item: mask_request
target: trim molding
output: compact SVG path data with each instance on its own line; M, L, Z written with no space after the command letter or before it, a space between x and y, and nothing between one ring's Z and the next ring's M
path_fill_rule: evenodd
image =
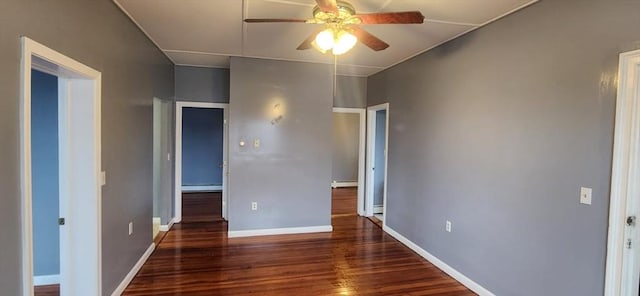
M184 192L203 192L218 191L222 191L224 186L220 185L202 186L197 186L183 185L181 188L183 193Z
M53 275L48 275L34 276L33 279L33 285L36 286L60 284L60 275L58 274L51 274Z
M228 231L227 237L229 238L259 236L273 235L292 234L312 233L321 232L332 232L333 230L332 225L326 225L324 226L298 227L282 228L262 229L250 230Z
M148 259L155 249L155 243L151 243L151 244L145 252L118 286L111 295L114 296L120 296L124 291L141 268Z
M373 209L373 213L376 214L380 214L384 213L384 205L374 205Z
M358 183L359 184L356 180L356 182L340 182L334 181L331 183L331 187L333 188L350 187L358 187Z
M383 230L403 244L434 265L449 275L474 292L481 296L494 296L496 295L472 280L431 254L388 226L383 224Z
M175 222L175 218L171 218L173 219L170 219L167 225L160 225L160 226L159 230L165 232L170 230L174 224Z

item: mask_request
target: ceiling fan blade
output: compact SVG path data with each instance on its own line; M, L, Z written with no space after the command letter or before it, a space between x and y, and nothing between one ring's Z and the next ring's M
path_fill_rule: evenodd
M420 24L424 22L424 17L421 12L417 11L409 11L405 12L399 12L381 13L361 14L357 14L353 16L361 20L361 24Z
M315 31L306 39L297 47L297 50L305 50L310 49L313 47L312 44L316 37L316 35L325 29L326 28L322 27Z
M322 11L327 12L332 12L337 14L338 12L338 8L336 0L316 0L318 6Z
M385 49L389 47L389 45L377 37L366 31L356 26L349 27L361 43L362 43L375 51L380 51Z
M244 22L251 23L283 23L281 22L288 23L307 23L308 21L309 20L299 19L245 19Z

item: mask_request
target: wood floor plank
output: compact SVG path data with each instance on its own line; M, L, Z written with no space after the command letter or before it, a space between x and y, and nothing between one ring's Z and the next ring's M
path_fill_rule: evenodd
M334 229L332 233L268 236L230 239L226 237L227 223L222 221L177 224L166 236L126 290L124 295L433 295L476 295L388 235L368 219L356 216L339 216L332 219Z
M59 296L60 294L60 286L56 284L54 285L53 285L34 286L34 295L37 296Z
M207 222L222 220L222 192L191 192L191 193L182 193L182 223Z
M344 187L342 188L332 188L332 215L357 215L357 187Z

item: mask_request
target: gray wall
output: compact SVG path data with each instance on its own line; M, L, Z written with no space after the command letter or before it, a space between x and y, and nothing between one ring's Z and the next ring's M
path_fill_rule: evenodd
M356 113L341 113L333 112L333 131L332 135L333 139L332 162L332 181L343 182L358 182L359 141L360 115Z
M175 66L175 84L176 98L181 101L211 102L218 103L228 103L230 98L229 91L229 69L219 68L207 68L183 66Z
M228 103L230 96L229 91L230 70L222 68L210 68L186 66L175 66L175 88L177 100L182 101L210 102L219 103ZM355 108L365 108L367 99L366 95L367 87L367 77L343 76L336 76L336 94L334 100L334 107Z
M334 100L334 107L353 108L365 108L367 105L367 77L343 76L336 76L336 92Z
M205 186L222 185L223 142L223 122L224 118L223 109L195 108L183 108L182 143L182 186Z
M33 233L34 275L58 275L60 270L59 259L59 228L57 220L59 216L59 187L58 132L58 81L57 77L34 70L32 74L32 179L33 188L32 197Z
M109 296L151 243L152 224L152 97L172 99L174 92L173 65L110 0L91 1L71 0L48 1L30 0L0 0L0 91L0 137L2 141L0 148L0 232L4 238L0 242L0 285L3 295L21 295L21 245L19 151L19 130L20 36L27 36L102 72L102 168L107 171L107 185L103 190L102 201L103 261L103 293ZM127 233L127 223L133 220L135 232L131 237Z
M618 53L640 48L640 2L633 0L604 1L598 0L541 1L541 2L372 77L368 81L368 105L390 101L387 224L432 254L498 295L602 295L604 282L616 85ZM579 186L593 187L593 204L589 206L579 204ZM447 219L453 222L453 232L445 233L444 228Z
M378 110L375 114L376 119L375 124L375 147L374 166L375 170L373 183L374 189L374 205L383 205L384 199L384 189L385 165L386 167L385 158L386 130L386 124L387 110Z
M311 64L231 57L230 139L229 230L243 230L331 225L330 204L332 114L332 68L327 65ZM251 201L258 201L258 211L251 211ZM261 141L261 148L253 148L254 138ZM279 122L271 123L279 115L283 116ZM245 147L238 146L242 139L247 143Z

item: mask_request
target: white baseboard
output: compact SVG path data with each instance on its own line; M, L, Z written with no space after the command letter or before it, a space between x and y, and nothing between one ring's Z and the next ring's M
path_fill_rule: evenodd
M151 243L149 247L133 267L114 291L110 296L120 296L124 291L147 260L153 252L155 248L155 243Z
M212 186L181 186L182 192L206 192L217 191L221 191L224 189L223 188L220 184L219 186L216 185Z
M331 183L331 187L333 188L350 187L356 187L358 186L358 182L340 182L334 181Z
M56 274L52 275L48 275L34 276L33 279L33 285L36 286L52 285L61 283L60 282L60 276L59 274Z
M260 236L271 235L294 234L310 233L321 232L332 232L333 229L331 225L324 226L300 227L282 228L264 229L250 230L228 231L228 238L241 237Z
M376 214L383 214L384 212L384 206L382 205L374 205L373 209L373 213Z
M153 217L152 220L153 238L155 239L155 238L159 232L161 223L161 221L160 217Z
M169 231L174 224L175 222L175 218L172 218L168 223L167 225L160 225L159 231L165 231L163 232Z
M429 253L414 243L391 228L385 225L383 230L409 248L455 279L474 292L481 296L494 296L496 295L464 275Z

